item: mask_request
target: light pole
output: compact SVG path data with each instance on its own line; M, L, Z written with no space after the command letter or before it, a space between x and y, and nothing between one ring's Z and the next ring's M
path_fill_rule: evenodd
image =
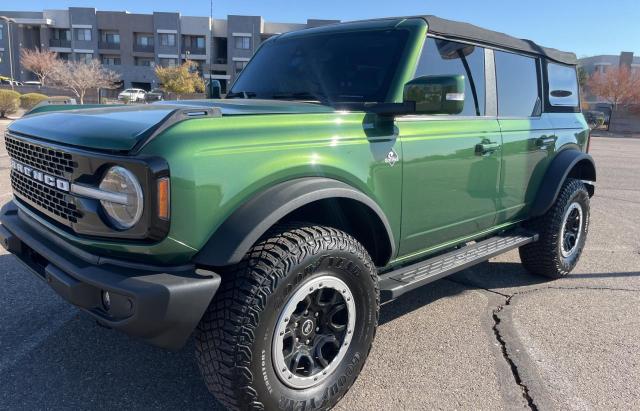
M11 82L10 80L12 90L14 90L14 80L15 82L14 75L13 66L12 51L11 28L11 27L10 23L15 22L15 20L5 16L0 16L0 20L7 22L8 37L9 51L9 58L10 72Z

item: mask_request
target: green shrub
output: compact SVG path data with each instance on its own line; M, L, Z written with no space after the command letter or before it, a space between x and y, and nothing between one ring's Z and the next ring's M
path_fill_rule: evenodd
M20 93L10 90L0 90L0 118L6 117L9 114L15 113L19 109Z
M20 96L20 107L26 110L29 110L42 101L47 99L48 96L38 93L27 93Z

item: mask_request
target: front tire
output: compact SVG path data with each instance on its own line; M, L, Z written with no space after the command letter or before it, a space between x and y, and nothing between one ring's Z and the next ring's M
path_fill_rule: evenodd
M581 255L586 241L589 224L590 201L588 192L584 184L580 180L568 178L564 183L556 201L550 210L544 215L528 223L527 227L539 233L539 241L522 246L519 250L521 261L526 269L531 273L555 279L568 275L576 265Z
M303 224L290 227L276 228L250 250L242 261L224 274L221 287L199 325L196 334L196 355L199 367L209 390L225 406L232 409L293 409L322 410L332 408L351 387L363 366L371 347L377 326L379 313L379 291L375 266L363 246L346 233L332 228Z

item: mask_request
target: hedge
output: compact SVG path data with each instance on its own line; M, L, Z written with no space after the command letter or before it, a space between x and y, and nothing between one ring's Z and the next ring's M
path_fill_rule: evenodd
M40 102L48 98L48 96L38 93L27 93L20 96L20 107L26 110L30 110L31 109Z
M20 93L10 90L0 89L0 118L6 117L9 114L15 113L19 109Z

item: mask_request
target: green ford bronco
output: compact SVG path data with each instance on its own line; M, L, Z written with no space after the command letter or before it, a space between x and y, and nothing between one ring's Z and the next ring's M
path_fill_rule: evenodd
M597 172L588 151L589 130L580 109L575 55L466 24L425 16L345 23L278 35L264 42L223 100L178 101L141 106L82 107L73 105L42 105L10 125L4 139L11 161L14 199L2 208L0 233L4 246L61 296L103 324L161 347L179 349L194 334L197 361L207 386L220 402L231 409L330 409L346 393L364 366L376 332L381 302L517 247L523 264L530 272L553 278L565 276L575 267L585 244Z

